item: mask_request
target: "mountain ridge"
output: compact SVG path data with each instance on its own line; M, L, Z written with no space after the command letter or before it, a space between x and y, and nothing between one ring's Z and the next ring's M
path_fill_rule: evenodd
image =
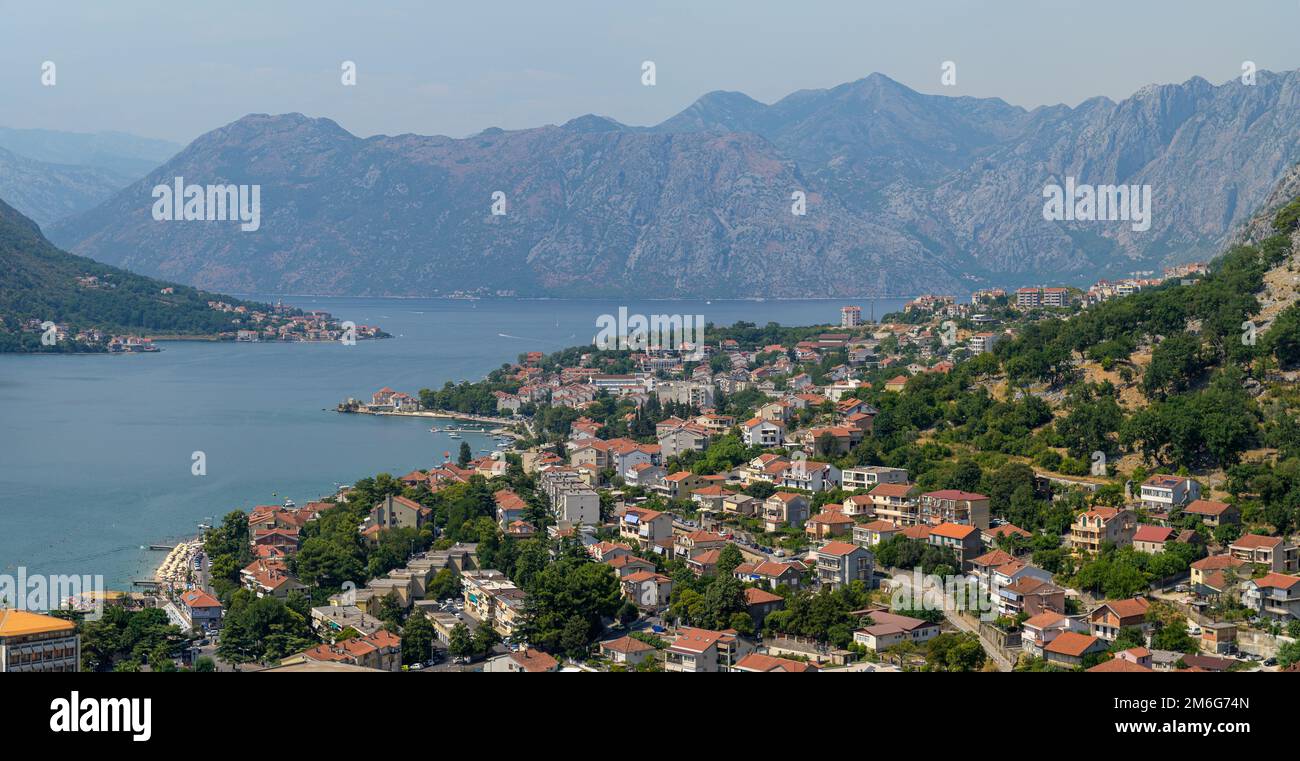
M998 99L921 94L879 73L829 89L797 91L767 106L742 93L712 91L657 126L633 127L590 113L556 125L508 131L492 128L466 138L412 135L356 137L330 119L300 115L250 115L203 135L150 175L99 206L51 227L51 238L79 253L144 272L225 290L400 295L503 290L529 295L730 296L856 296L963 290L988 284L1074 281L1211 255L1300 155L1300 140L1287 125L1300 121L1300 72L1259 72L1257 86L1214 85L1196 76L1181 84L1149 85L1123 101L1092 97L1075 106L1022 108ZM258 182L266 187L263 234L240 238L226 228L198 225L155 226L142 199L150 186L179 175L196 182ZM1152 229L1138 234L1119 224L1044 221L1041 188L1068 175L1092 182L1149 184L1156 202ZM503 218L490 215L492 193L505 192L509 209ZM807 195L807 215L790 213L795 189Z

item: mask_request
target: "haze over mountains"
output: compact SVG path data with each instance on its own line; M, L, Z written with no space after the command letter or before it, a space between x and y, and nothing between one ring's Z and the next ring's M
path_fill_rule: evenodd
M90 209L152 170L180 150L181 146L167 141L144 138L118 132L78 133L38 129L15 129L0 126L0 197L42 226L76 213Z
M409 135L357 138L331 121L294 114L249 116L202 136L154 171L92 209L49 226L50 239L75 252L154 276L227 291L373 295L435 295L461 289L512 289L523 295L582 296L596 295L745 297L856 296L966 290L983 284L1078 283L1176 261L1210 258L1300 156L1300 72L1260 73L1254 86L1233 80L1216 87L1198 77L1176 85L1149 86L1118 103L1103 98L1027 111L999 100L922 95L880 74L827 90L799 91L769 106L737 93L712 92L662 124L642 129L590 114L560 125L508 132L493 128L466 139ZM151 189L180 176L189 184L261 184L261 230L247 234L230 222L154 222ZM1150 185L1154 204L1150 229L1138 233L1127 221L1057 222L1043 220L1043 187L1068 177L1081 183ZM791 192L807 192L807 215L791 214ZM492 193L506 193L507 214L491 215Z

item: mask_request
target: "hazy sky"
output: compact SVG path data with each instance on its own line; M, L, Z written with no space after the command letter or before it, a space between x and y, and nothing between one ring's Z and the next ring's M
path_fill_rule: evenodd
M1239 76L1244 59L1271 70L1300 69L1300 0L1252 0L1248 3L1190 0L978 1L654 0L407 2L272 1L177 2L0 0L0 126L92 131L112 129L184 142L251 112L297 112L332 118L357 135L409 132L463 136L488 127L519 128L566 121L584 113L600 113L630 124L652 124L669 117L709 90L738 90L769 103L797 89L830 87L878 71L922 92L999 97L1025 107L1063 102L1072 105L1097 94L1121 99L1147 83L1178 82L1199 74L1215 84ZM358 64L357 87L340 85L340 64L347 59ZM957 63L957 86L940 86L940 66L947 59ZM57 86L41 87L41 64L48 59L57 65ZM641 62L656 62L657 86L641 85Z

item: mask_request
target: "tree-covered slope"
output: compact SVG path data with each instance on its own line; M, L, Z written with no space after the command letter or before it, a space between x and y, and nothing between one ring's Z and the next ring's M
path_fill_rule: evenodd
M214 335L233 330L231 316L211 309L206 302L214 300L264 309L268 307L145 277L61 251L46 240L36 224L0 200L0 351L67 350L73 347L41 347L40 332L22 330L31 320L68 325L71 332L93 328L109 333Z

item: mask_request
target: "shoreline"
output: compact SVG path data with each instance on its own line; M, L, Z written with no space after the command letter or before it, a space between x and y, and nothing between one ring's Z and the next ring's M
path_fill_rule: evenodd
M203 537L199 537L178 542L168 553L153 573L153 579L158 586L159 592L174 589L178 585L183 585L187 582L186 577L190 574L193 557L202 549Z
M521 421L489 416L481 416L470 413L456 413L444 411L430 411L424 410L409 412L376 411L360 409L348 410L336 409L339 414L363 414L379 416L412 417L419 417L481 423L489 423L501 426L510 426L520 424Z

